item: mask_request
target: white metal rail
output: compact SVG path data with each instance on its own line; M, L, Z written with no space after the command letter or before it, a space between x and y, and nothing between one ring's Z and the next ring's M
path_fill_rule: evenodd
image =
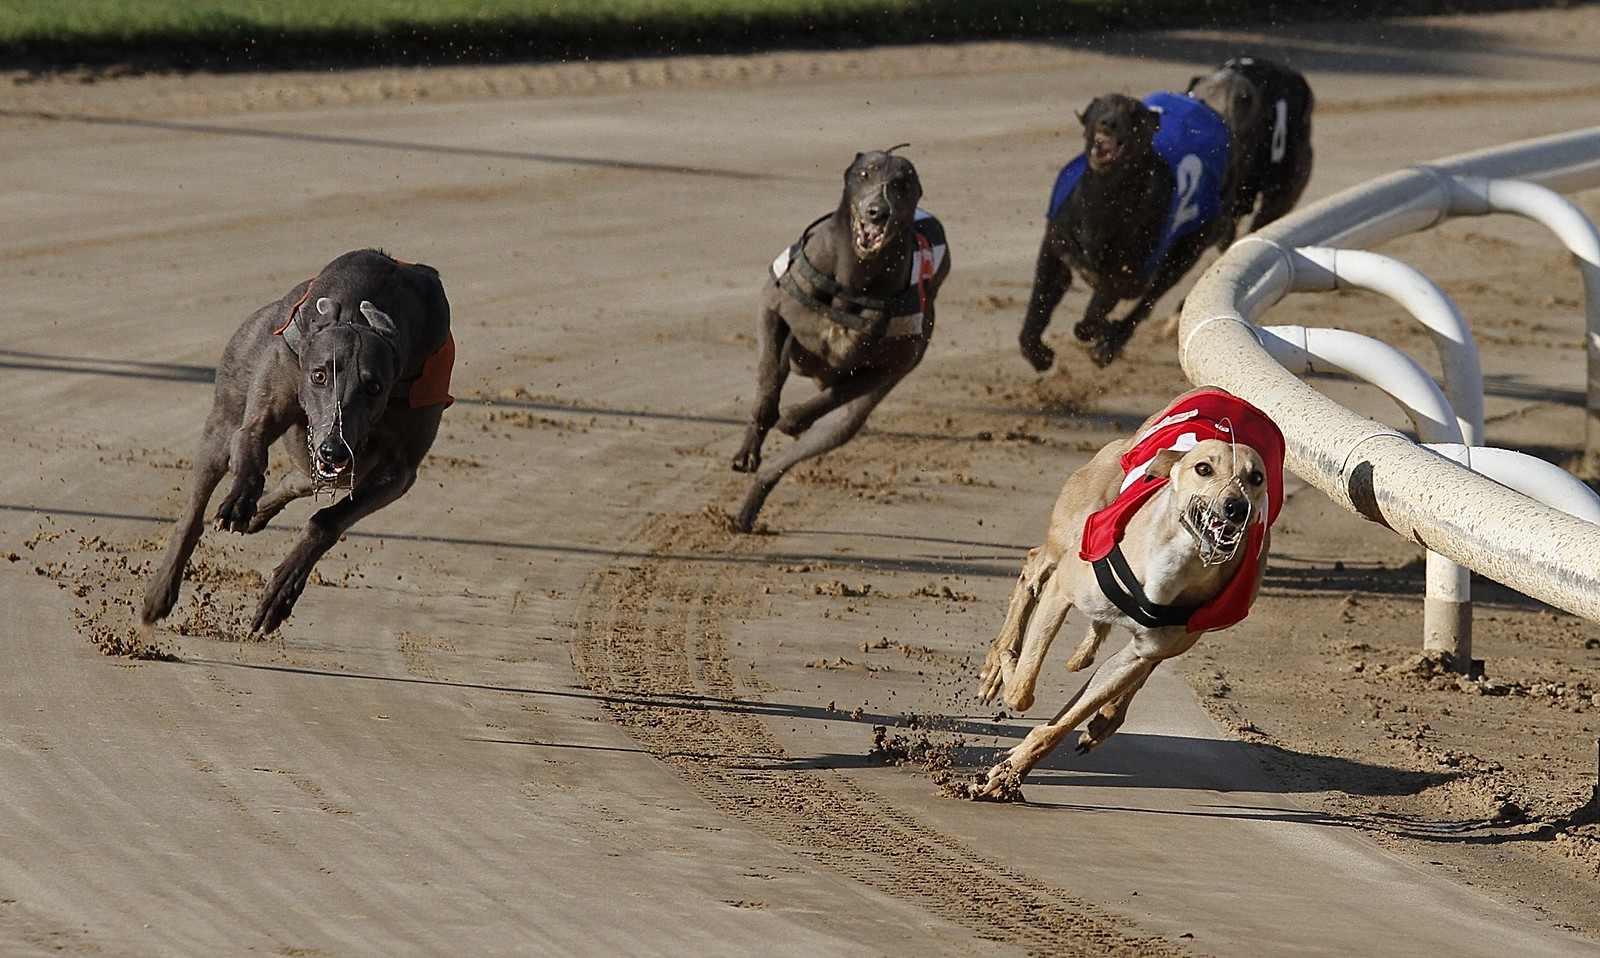
M1286 435L1289 468L1343 506L1481 574L1572 613L1600 621L1600 527L1528 497L1415 442L1398 431L1351 412L1307 386L1270 356L1255 324L1269 308L1295 289L1313 288L1324 279L1306 272L1327 269L1302 247L1360 249L1439 224L1451 216L1506 212L1533 217L1551 228L1578 258L1588 293L1586 343L1589 359L1588 452L1600 448L1600 242L1591 223L1559 193L1600 186L1600 127L1452 157L1384 176L1297 211L1232 246L1200 279L1185 300L1180 328L1180 361L1192 382L1218 385L1248 399L1276 420ZM1476 410L1458 409L1469 428Z

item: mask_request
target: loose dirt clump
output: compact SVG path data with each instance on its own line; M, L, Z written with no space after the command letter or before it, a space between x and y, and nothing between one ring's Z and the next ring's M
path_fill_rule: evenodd
M888 726L874 726L872 732L872 744L866 756L870 761L897 766L912 766L921 769L944 793L949 794L956 777L957 757L968 741L962 736L945 736L936 730L923 728L923 720L915 716L908 716L906 732L890 733Z

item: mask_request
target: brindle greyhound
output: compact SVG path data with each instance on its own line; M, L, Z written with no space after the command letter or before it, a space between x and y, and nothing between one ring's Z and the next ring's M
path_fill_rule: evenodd
M1052 195L1048 221L1036 263L1034 282L1019 340L1023 356L1040 372L1051 368L1056 353L1041 338L1077 269L1093 290L1083 318L1073 327L1076 338L1091 342L1090 359L1102 368L1116 359L1136 327L1194 264L1223 227L1226 198L1222 194L1227 173L1228 131L1220 116L1201 102L1179 94L1156 93L1141 101L1116 93L1094 98L1082 115L1085 150L1062 170ZM1109 320L1112 309L1124 298L1138 301L1121 321Z
M934 332L934 299L950 268L942 225L916 207L923 190L912 162L888 150L858 154L845 172L843 193L837 210L808 226L799 241L778 257L762 290L758 318L760 345L757 398L744 442L732 463L733 470L756 474L734 524L739 531L750 532L770 491L792 466L841 446L859 431L874 408L920 361ZM779 413L781 391L790 368L816 382L820 393ZM774 426L797 441L763 464L760 449L769 430Z
M189 499L169 538L162 563L146 590L140 620L147 629L170 613L176 602L185 566L201 534L205 509L222 476L231 471L235 479L215 514L214 527L241 533L257 532L290 501L329 487L347 486L349 495L314 513L269 582L253 617L251 633L271 632L286 619L305 586L314 563L357 521L397 500L414 484L418 467L435 438L444 409L453 401L447 392L454 351L447 298L434 268L397 261L380 251L361 250L344 254L279 300L256 311L230 338L218 367L214 400L196 456ZM293 468L263 499L269 445L281 437Z

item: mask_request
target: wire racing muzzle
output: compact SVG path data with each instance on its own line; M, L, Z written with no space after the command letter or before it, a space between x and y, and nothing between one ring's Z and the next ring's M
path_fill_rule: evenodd
M1254 509L1242 486L1236 480L1228 486L1209 496L1192 495L1180 514L1180 523L1196 540L1199 558L1204 566L1212 566L1227 563L1235 557L1246 538L1246 533L1254 516Z

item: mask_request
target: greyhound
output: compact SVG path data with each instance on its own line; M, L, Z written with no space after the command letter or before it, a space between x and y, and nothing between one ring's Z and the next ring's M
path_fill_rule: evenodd
M1229 218L1216 243L1219 249L1226 248L1234 238L1236 224L1253 213L1249 230L1257 230L1290 211L1303 193L1312 172L1311 118L1315 100L1305 76L1281 63L1258 57L1231 58L1207 74L1192 78L1187 93L1206 103L1222 115L1230 131L1233 149L1230 154L1228 194L1234 198Z
M1024 357L1041 373L1053 366L1055 353L1041 338L1077 269L1093 289L1084 317L1073 327L1076 338L1091 343L1090 359L1101 368L1116 360L1137 325L1196 262L1222 229L1229 135L1221 117L1203 103L1178 93L1155 93L1141 101L1117 93L1096 97L1079 117L1084 127L1085 151L1062 169L1053 190L1045 233L1037 259L1033 287L1019 339ZM1121 321L1109 321L1110 311L1124 298L1138 301Z
M1086 755L1120 728L1133 697L1160 662L1188 651L1204 632L1228 627L1245 617L1260 587L1270 545L1270 529L1282 505L1283 437L1275 424L1255 407L1219 389L1199 389L1186 394L1146 421L1133 438L1110 442L1066 481L1053 509L1045 544L1030 551L1012 595L1005 621L986 658L978 694L986 703L1002 692L1007 707L1024 712L1033 705L1036 678L1047 650L1074 605L1090 618L1090 629L1066 667L1073 672L1089 666L1113 625L1128 627L1134 639L1093 674L1084 687L1051 721L1034 729L966 793L974 799L1019 799L1022 779L1078 725L1089 722L1076 750Z
M750 424L731 468L755 475L733 526L749 533L770 491L792 466L841 446L859 431L872 411L921 360L934 331L934 300L951 267L943 229L936 219L917 208L923 190L912 162L889 151L859 153L845 171L843 192L837 209L808 226L799 240L776 258L761 291L758 315L759 354L757 394ZM790 368L816 382L820 393L779 413L780 395ZM767 434L774 426L797 441L764 464L760 453Z
M213 404L196 454L188 500L170 535L161 563L145 593L140 621L147 630L171 612L179 595L182 573L201 534L205 510L218 483L230 470L234 478L214 517L214 528L253 534L293 500L332 487L347 487L349 495L314 513L271 578L252 619L251 634L271 632L287 618L305 586L314 563L357 521L397 500L414 484L419 464L435 439L444 409L454 401L447 391L454 357L448 302L435 269L396 260L378 250L359 250L342 255L280 299L257 310L230 338L219 364ZM269 446L281 436L293 469L263 498Z

